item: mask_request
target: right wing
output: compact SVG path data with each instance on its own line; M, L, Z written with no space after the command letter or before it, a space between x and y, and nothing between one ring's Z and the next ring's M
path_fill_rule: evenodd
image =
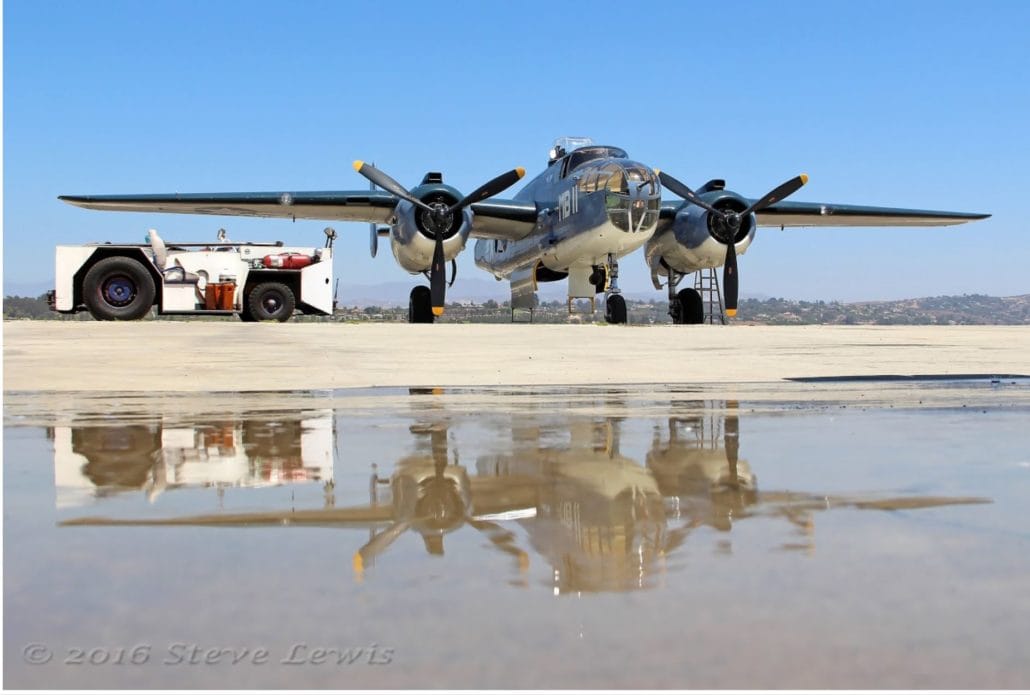
M316 191L312 192L274 192L252 193L97 195L87 196L58 196L61 201L83 208L106 211L147 212L297 219L353 221L389 224L398 202L398 197L383 191ZM529 234L536 225L537 211L536 204L506 199L492 198L470 205L474 215L471 237L517 241Z
M59 196L59 200L87 209L110 211L175 213L296 219L332 220L385 223L391 218L399 199L385 191L332 191L265 193L163 194L71 196Z

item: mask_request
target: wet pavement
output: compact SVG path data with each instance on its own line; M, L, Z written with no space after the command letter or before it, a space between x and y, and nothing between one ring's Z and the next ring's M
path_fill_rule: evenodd
M1030 382L1009 378L935 382L588 388L400 389L232 394L4 394L4 678L8 688L208 687L693 688L1009 688L1030 686L1025 650L1030 623Z

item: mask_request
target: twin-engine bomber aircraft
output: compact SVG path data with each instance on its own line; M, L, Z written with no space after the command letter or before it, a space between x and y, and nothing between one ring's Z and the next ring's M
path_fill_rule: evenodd
M724 180L712 179L695 191L668 174L635 162L621 148L595 145L588 138L559 138L550 152L547 169L510 199L495 197L525 175L521 167L498 176L466 196L444 183L441 173L430 172L410 191L376 167L358 160L353 167L373 184L371 191L64 196L59 199L87 209L356 221L371 223L371 253L375 257L380 236L389 236L396 263L412 274L426 274L431 286L415 286L410 295L409 322L429 323L443 313L447 282L446 267L450 260L453 285L457 258L470 237L475 238L475 263L511 286L512 308L535 308L537 283L568 279L569 310L576 299L593 299L604 292L607 322L627 322L626 305L618 286L618 259L643 246L655 288L667 287L673 323L700 323L703 319L702 299L693 287L675 291L683 277L698 270L722 266L727 315L735 316L738 299L737 256L748 250L758 226L944 226L986 218L984 214L783 201L808 182L804 174L787 181L760 198L751 200L726 189ZM663 187L683 200L662 200Z

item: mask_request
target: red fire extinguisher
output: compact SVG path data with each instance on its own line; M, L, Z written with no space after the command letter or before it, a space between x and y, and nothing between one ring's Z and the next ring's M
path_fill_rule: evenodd
M308 255L296 253L282 253L278 254L268 255L263 258L263 265L267 268L296 269L300 269L312 264L314 259Z

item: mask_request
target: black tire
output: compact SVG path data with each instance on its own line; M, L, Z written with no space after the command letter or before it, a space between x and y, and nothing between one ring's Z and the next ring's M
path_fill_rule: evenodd
M679 307L679 321L676 315L673 316L673 322L681 324L700 324L704 322L704 315L703 302L699 292L692 288L687 288L680 291L677 296Z
M242 322L256 322L257 320L252 313L248 302L244 302L243 306L241 310L238 314L239 317Z
M286 284L275 282L267 282L255 286L250 292L247 298L247 304L240 316L248 312L254 321L274 321L285 322L291 317L295 309L296 303L293 291Z
M606 302L605 320L610 324L626 324L628 320L627 315L627 308L624 298L620 295L610 295Z
M409 297L409 306L408 317L409 323L433 323L435 319L432 309L431 291L429 287L423 286L417 286L411 290Z
M95 320L110 321L124 321L137 320L146 316L155 302L156 288L152 275L143 264L131 258L117 256L100 260L87 273L83 281L83 300L89 312Z
M594 286L596 294L604 293L607 282L607 270L603 267L595 266L589 278L590 281Z

